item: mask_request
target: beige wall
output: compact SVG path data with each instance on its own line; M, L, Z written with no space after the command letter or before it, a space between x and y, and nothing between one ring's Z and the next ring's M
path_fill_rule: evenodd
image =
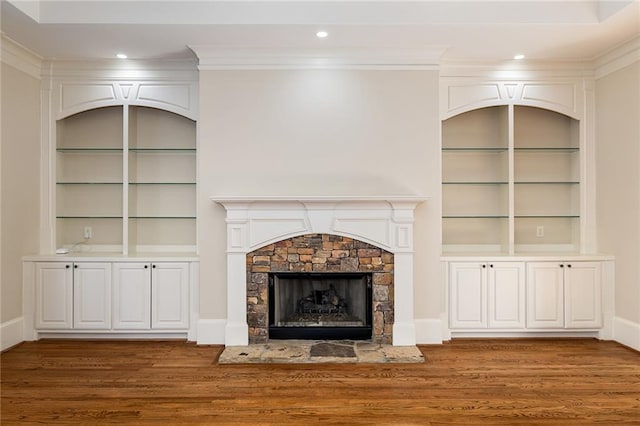
M37 253L39 240L39 169L40 147L39 139L40 107L40 85L39 80L3 62L1 74L1 114L1 138L2 148L1 161L1 246L1 309L0 322L4 322L20 317L22 313L22 268L21 259L23 255Z
M200 71L199 168L199 237L201 265L200 312L202 318L213 319L226 318L226 230L224 209L210 201L209 196L216 195L424 195L432 198L416 210L415 241L416 318L438 318L442 311L439 269L440 241L440 191L438 97L438 73L434 71L325 70L235 70L231 71Z
M597 214L599 251L616 255L616 270L615 313L617 317L640 324L640 61L603 77L596 82L596 138Z

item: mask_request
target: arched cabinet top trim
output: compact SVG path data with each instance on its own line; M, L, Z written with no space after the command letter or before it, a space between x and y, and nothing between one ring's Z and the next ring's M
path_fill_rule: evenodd
M155 82L119 82L69 83L65 82L60 84L58 97L59 103L56 113L56 120L63 119L81 112L103 107L116 106L144 106L168 111L196 121L198 117L197 108L198 104L197 95L197 89L193 83Z
M578 83L574 83L504 82L488 82L484 83L466 83L458 84L454 83L446 84L443 89L441 99L441 121L469 111L487 107L512 105L530 106L557 112L579 121L583 119L583 95Z

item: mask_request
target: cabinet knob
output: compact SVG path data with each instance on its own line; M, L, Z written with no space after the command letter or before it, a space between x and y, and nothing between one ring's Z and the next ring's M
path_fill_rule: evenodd
M66 266L65 264L66 269L69 269L70 267L71 266L67 264Z
M482 268L486 268L486 264L484 264L483 263Z
M74 268L77 269L78 267L77 263L75 266L74 264Z
M147 269L148 267L148 265L144 265L144 269Z
M156 265L154 264L153 263L152 268L156 268Z
M573 266L570 264L568 264L567 267L570 268Z
M495 266L492 264L490 264L490 268L493 268Z
M562 264L558 265L562 268L564 267L564 264Z

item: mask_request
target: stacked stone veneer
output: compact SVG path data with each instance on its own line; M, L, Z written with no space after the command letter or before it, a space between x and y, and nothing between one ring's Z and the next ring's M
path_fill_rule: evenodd
M372 340L377 343L392 344L392 331L394 319L394 297L393 287L394 255L373 245L346 237L327 234L310 234L280 241L266 246L247 254L247 319L249 331L249 343L264 343L268 341L268 272L371 272L373 279L373 333Z

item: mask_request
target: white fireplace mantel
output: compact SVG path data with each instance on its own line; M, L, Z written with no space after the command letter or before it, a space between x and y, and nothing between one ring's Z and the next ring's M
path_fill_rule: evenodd
M227 321L225 329L225 344L229 346L248 345L248 329L246 315L246 254L256 249L278 241L300 235L315 233L335 234L354 238L375 245L393 253L395 266L394 275L395 314L393 345L415 345L416 339L413 309L413 226L415 208L428 198L419 196L212 196L211 200L224 206L227 212Z

